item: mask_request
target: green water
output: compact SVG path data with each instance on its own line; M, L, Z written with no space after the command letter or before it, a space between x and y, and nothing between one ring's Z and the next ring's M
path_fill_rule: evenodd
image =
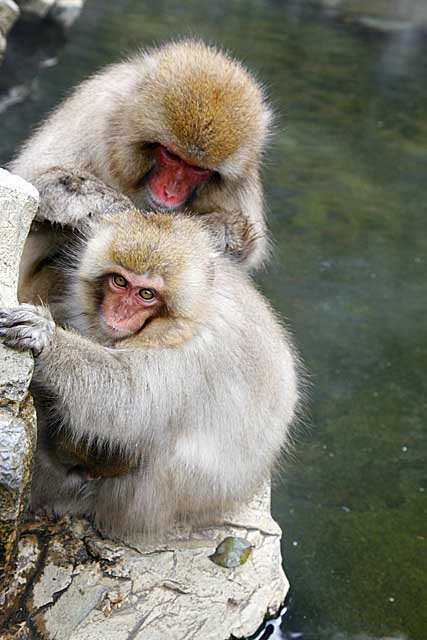
M0 76L0 89L19 83L32 90L27 98L1 113L0 163L6 162L34 123L63 97L70 87L99 66L115 60L124 51L181 34L200 35L231 49L265 80L277 113L275 142L267 158L265 180L269 217L276 247L273 266L258 278L263 288L290 323L311 378L310 397L293 456L274 492L274 514L285 531L284 560L292 586L288 614L284 620L282 637L309 640L356 640L392 637L419 640L427 639L427 444L426 440L427 280L427 41L414 33L379 34L356 29L344 21L328 19L304 2L282 2L278 0L158 2L91 0L66 41L50 30L44 30L33 39L25 30L27 46L11 44L16 63L7 62ZM39 68L40 60L57 55L57 65Z

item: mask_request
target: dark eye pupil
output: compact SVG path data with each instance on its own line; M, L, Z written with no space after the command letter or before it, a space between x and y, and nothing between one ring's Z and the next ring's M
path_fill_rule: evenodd
M165 154L170 158L179 161L181 160L179 156L168 149L169 148L163 147Z
M146 300L150 300L154 297L154 293L150 290L146 289L142 289L140 292L140 296L144 299Z
M126 281L124 277L120 275L116 274L113 278L115 284L120 287L125 287L126 285Z

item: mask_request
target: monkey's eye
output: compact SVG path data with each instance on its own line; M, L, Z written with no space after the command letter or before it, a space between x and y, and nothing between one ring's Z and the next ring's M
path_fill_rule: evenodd
M176 154L166 147L162 146L162 150L165 156L173 160L181 162L181 158Z
M212 170L203 168L198 166L194 166L192 165L191 167L192 171L198 174L205 175L203 174L209 175L213 173Z
M154 300L155 296L155 292L153 290L149 289L140 289L139 292L140 297L145 301L150 301Z
M127 281L124 277L119 274L113 274L113 283L117 286L123 288L125 288L127 285Z

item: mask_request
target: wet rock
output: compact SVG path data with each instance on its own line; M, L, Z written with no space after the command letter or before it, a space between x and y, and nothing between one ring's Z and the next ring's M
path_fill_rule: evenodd
M52 20L65 29L70 27L80 14L86 0L17 0L23 14L24 15L41 19L48 18Z
M13 0L0 0L0 64L1 64L6 47L6 37L11 28L18 17L20 12L19 8Z
M210 557L211 560L220 566L227 568L235 568L244 564L248 559L252 551L253 547L247 540L239 537L228 536L219 544L214 553Z
M4 53L6 49L6 43L7 45L6 39L0 31L0 65L2 61L4 56Z
M129 638L157 640L184 640L191 637L207 640L228 640L229 636L244 637L254 633L262 622L265 615L277 612L287 592L288 584L281 567L280 545L281 531L270 515L269 489L266 490L238 513L227 515L226 522L197 530L180 528L173 531L161 545L149 544L138 538L115 541L102 537L85 521L65 518L55 523L44 521L26 523L20 542L20 565L6 598L20 602L19 611L8 610L7 619L2 622L7 637L18 640L25 629L32 627L40 638L47 640L125 640ZM226 535L246 540L254 549L244 564L235 568L224 568L213 563L209 557ZM23 580L27 590L22 590Z
M82 10L85 0L57 0L49 13L49 17L65 29L68 29L75 21L79 16Z
M57 0L17 0L23 14L40 18L46 17L49 12L54 5Z
M0 579L3 572L9 572L13 564L19 526L25 504L30 474L30 467L35 439L35 416L31 398L28 393L28 387L31 379L33 362L30 355L16 352L0 344ZM38 195L36 190L23 180L1 169L0 172L0 307L16 305L18 268L23 246L30 224L38 205Z
M5 36L7 35L20 13L19 8L16 3L12 0L0 0L0 32Z

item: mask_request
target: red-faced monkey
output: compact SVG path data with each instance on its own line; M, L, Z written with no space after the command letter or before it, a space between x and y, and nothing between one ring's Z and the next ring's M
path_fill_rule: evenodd
M263 197L259 172L261 156L267 137L271 114L261 87L241 64L222 52L199 41L188 40L169 44L137 54L126 61L106 68L84 82L66 99L29 140L9 168L35 185L40 190L41 202L37 220L84 230L88 217L103 215L110 206L114 211L123 199L129 209L129 198L138 208L180 211L203 217L212 230L218 247L247 268L259 266L266 256L268 244L263 210ZM30 300L40 292L29 283L63 239L46 226L35 225L23 258L20 298Z
M39 416L40 435L32 497L33 508L49 505L56 513L86 514L114 534L129 531L161 532L176 518L196 523L211 521L227 508L248 499L269 476L287 440L298 397L295 355L288 336L261 294L257 292L247 275L214 247L211 235L193 218L162 213L144 216L132 210L94 224L89 238L73 249L72 265L64 275L69 284L51 310L26 304L0 312L0 337L9 345L35 354L34 393ZM119 462L111 473L98 472L91 460L92 451L102 451ZM81 455L85 446L89 456Z

